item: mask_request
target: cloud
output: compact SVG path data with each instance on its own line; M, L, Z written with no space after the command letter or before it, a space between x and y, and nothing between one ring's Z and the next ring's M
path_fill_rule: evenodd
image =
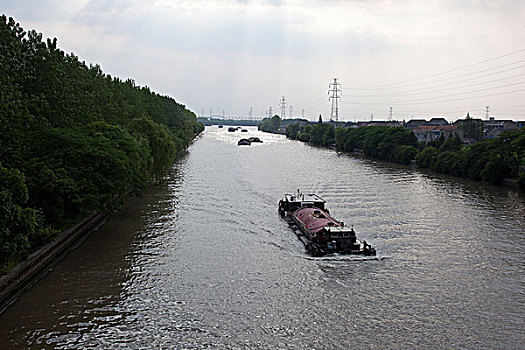
M43 0L39 1L29 0L19 0L15 1L7 0L0 0L0 7L5 14L9 16L14 16L29 21L47 21L62 20L66 18L70 18L72 14L76 13L84 5L85 1L73 0L65 2L60 0Z
M137 82L182 99L191 107L200 109L204 103L232 111L247 108L235 106L236 100L258 100L250 103L264 108L284 94L290 97L290 103L317 90L323 99L319 106L323 106L327 85L333 77L340 77L344 87L379 84L385 81L397 81L445 70L514 50L525 42L525 3L519 1L489 0L439 1L393 0L183 0L101 1L75 0L66 2L55 0L30 1L26 0L10 1L0 0L3 9L22 23L23 28L43 31L45 36L58 37L60 47L67 51L73 51L82 59L99 64L113 75L136 78ZM350 101L349 95L345 93L345 100Z

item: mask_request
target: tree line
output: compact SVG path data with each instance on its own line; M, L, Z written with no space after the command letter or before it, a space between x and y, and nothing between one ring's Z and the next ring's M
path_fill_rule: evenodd
M56 39L43 39L41 34L33 30L26 32L14 19L1 15L0 20L0 158L0 268L4 269L29 252L46 243L58 233L84 216L102 210L114 211L121 205L127 193L161 180L178 156L182 155L191 140L204 129L193 113L170 97L157 94L146 87L137 86L132 79L122 80L104 73L98 65L88 65L73 54L67 54L58 48Z
M423 149L416 157L418 166L441 173L470 178L474 180L488 182L492 184L501 184L504 178L517 178L520 189L525 190L525 129L504 132L494 139L484 140L471 145L465 145L457 138L440 138Z
M372 126L357 128L336 128L330 125L322 123L310 124L303 127L298 124L288 126L286 132L287 137L321 146L330 147L334 147L340 151L351 152L357 149L362 151L365 155L374 158L404 164L408 164L417 155L419 145L415 136L410 130L400 127Z
M292 139L311 143L319 146L334 147L340 151L351 152L355 150L360 150L369 157L393 162L401 164L408 164L415 159L418 167L427 168L440 173L470 178L474 180L488 182L492 184L501 184L505 178L517 179L520 189L525 191L525 129L504 132L494 139L483 140L471 145L466 145L458 138L451 137L447 139L443 137L429 143L418 143L417 139L412 131L402 127L370 126L358 128L337 128L321 122L304 126L297 124L289 125L286 129L286 136Z

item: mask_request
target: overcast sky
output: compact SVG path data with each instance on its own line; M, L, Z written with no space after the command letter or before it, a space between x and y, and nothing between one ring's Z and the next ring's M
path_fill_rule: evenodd
M328 99L328 84L336 77L342 85L339 120L371 120L388 120L391 106L394 120L443 116L450 120L464 117L468 111L473 116L485 118L485 106L489 106L490 115L500 119L525 120L525 1L517 0L345 0L314 0L296 1L274 0L125 0L106 1L69 0L0 0L1 12L13 17L27 30L34 29L48 37L57 37L60 49L75 54L87 62L100 64L105 73L131 79L159 93L169 95L199 115L222 114L229 116L248 115L251 106L254 116L264 116L269 107L280 114L279 101L285 95L287 103L286 118L291 113L288 106L292 105L294 117L300 117L303 109L306 118L316 120L321 113L325 120L330 118L330 103Z

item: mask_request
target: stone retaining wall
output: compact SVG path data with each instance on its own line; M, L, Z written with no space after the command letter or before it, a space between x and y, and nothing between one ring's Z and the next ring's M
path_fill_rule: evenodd
M43 273L46 267L75 243L86 236L105 221L107 217L107 213L97 213L86 218L79 223L63 232L53 241L47 244L32 254L8 273L0 278L0 313L1 313L37 278Z

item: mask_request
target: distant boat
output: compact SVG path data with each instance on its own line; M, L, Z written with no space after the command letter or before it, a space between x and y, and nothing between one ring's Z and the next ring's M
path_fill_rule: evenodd
M235 132L237 129L238 128L230 127L228 129L229 132Z
M238 141L238 145L240 146L241 145L251 145L251 142L247 139L242 139Z
M223 125L218 125L218 128L223 128Z
M249 140L250 142L255 143L253 142L257 143L261 143L264 141L262 141L257 137L250 137Z
M241 132L248 132L248 130L246 129L242 129Z

